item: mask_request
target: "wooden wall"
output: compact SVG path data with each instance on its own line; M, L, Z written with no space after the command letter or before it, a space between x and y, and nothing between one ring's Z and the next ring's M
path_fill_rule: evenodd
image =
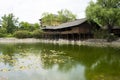
M85 22L81 24L76 26L69 27L56 29L47 29L49 30L45 29L44 32L44 36L47 36L44 38L53 39L57 39L62 38L63 39L67 39L72 40L70 39L75 40L76 40L88 38L91 38L93 34L91 33L92 31L92 26L86 22Z

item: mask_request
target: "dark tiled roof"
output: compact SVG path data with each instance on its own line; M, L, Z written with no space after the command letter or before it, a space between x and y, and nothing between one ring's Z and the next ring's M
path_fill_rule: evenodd
M62 24L58 26L47 26L41 29L59 29L71 27L79 25L85 22L86 20L86 18L82 18L84 19L77 19L77 20L65 23Z

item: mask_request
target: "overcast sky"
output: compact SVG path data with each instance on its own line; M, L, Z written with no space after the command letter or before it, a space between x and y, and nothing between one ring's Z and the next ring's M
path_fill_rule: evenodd
M32 23L40 22L37 20L40 19L42 14L42 13L47 12L53 13L56 14L57 12L58 11L62 9L67 9L71 11L78 16L77 17L77 18L81 18L85 17L85 9L91 0L0 0L0 17L4 15L5 14L13 13L16 17L19 17L19 21L26 21ZM96 0L92 0L94 1Z

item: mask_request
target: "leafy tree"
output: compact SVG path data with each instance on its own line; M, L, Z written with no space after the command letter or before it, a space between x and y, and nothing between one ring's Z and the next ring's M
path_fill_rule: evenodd
M62 10L58 11L58 14L47 13L47 12L42 14L42 20L41 18L42 23L41 21L42 25L47 26L55 26L60 24L63 23L75 20L76 19L76 15L75 15L70 11L66 9L64 10Z
M111 33L111 30L114 26L119 24L120 14L120 0L97 0L97 2L96 3L92 2L89 3L91 4L87 7L86 11L86 15L89 20L92 20L96 22L102 26L105 27L103 26L107 26L108 32Z
M76 15L75 15L70 11L66 9L64 10L62 10L58 11L58 19L60 23L63 23L75 20L76 19Z
M28 22L23 22L23 21L19 23L19 29L22 30L29 30L31 26Z
M2 21L1 24L2 22L2 27L6 29L7 33L12 33L16 30L18 21L18 18L14 18L16 17L11 13L7 15L6 14L2 17Z
M39 29L39 24L38 23L32 24L31 24L27 22L23 22L23 21L19 23L19 29L22 30L34 31L35 29Z
M57 25L57 21L58 23L57 19L57 15L50 13L46 13L48 12L42 14L42 25L48 26L52 26Z
M39 29L40 27L41 26L37 23L34 23L33 25L35 29Z
M7 32L5 28L0 28L0 33L2 34L6 34Z

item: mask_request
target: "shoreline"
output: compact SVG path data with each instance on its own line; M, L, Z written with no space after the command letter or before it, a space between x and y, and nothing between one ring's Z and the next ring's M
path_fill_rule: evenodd
M9 43L37 43L41 41L39 39L31 38L20 39L16 38L0 38L0 43L4 43L8 44Z
M55 41L51 40L42 40L39 42L46 43L50 43L62 45L63 44L68 44L82 46L80 45L90 46L103 47L120 47L120 39L116 41L110 42L105 41L107 40L101 39L91 39L80 41L71 41L60 39L58 40L53 40Z
M55 40L48 40L42 39L28 38L23 39L11 38L0 38L0 43L6 44L11 43L47 43L60 44L60 45L64 44L79 45L79 46L82 45L90 46L105 47L120 47L120 39L116 41L110 42L105 41L107 40L101 39L91 39L80 41L81 40L77 41L70 40L72 41L68 40L62 40L64 39Z

